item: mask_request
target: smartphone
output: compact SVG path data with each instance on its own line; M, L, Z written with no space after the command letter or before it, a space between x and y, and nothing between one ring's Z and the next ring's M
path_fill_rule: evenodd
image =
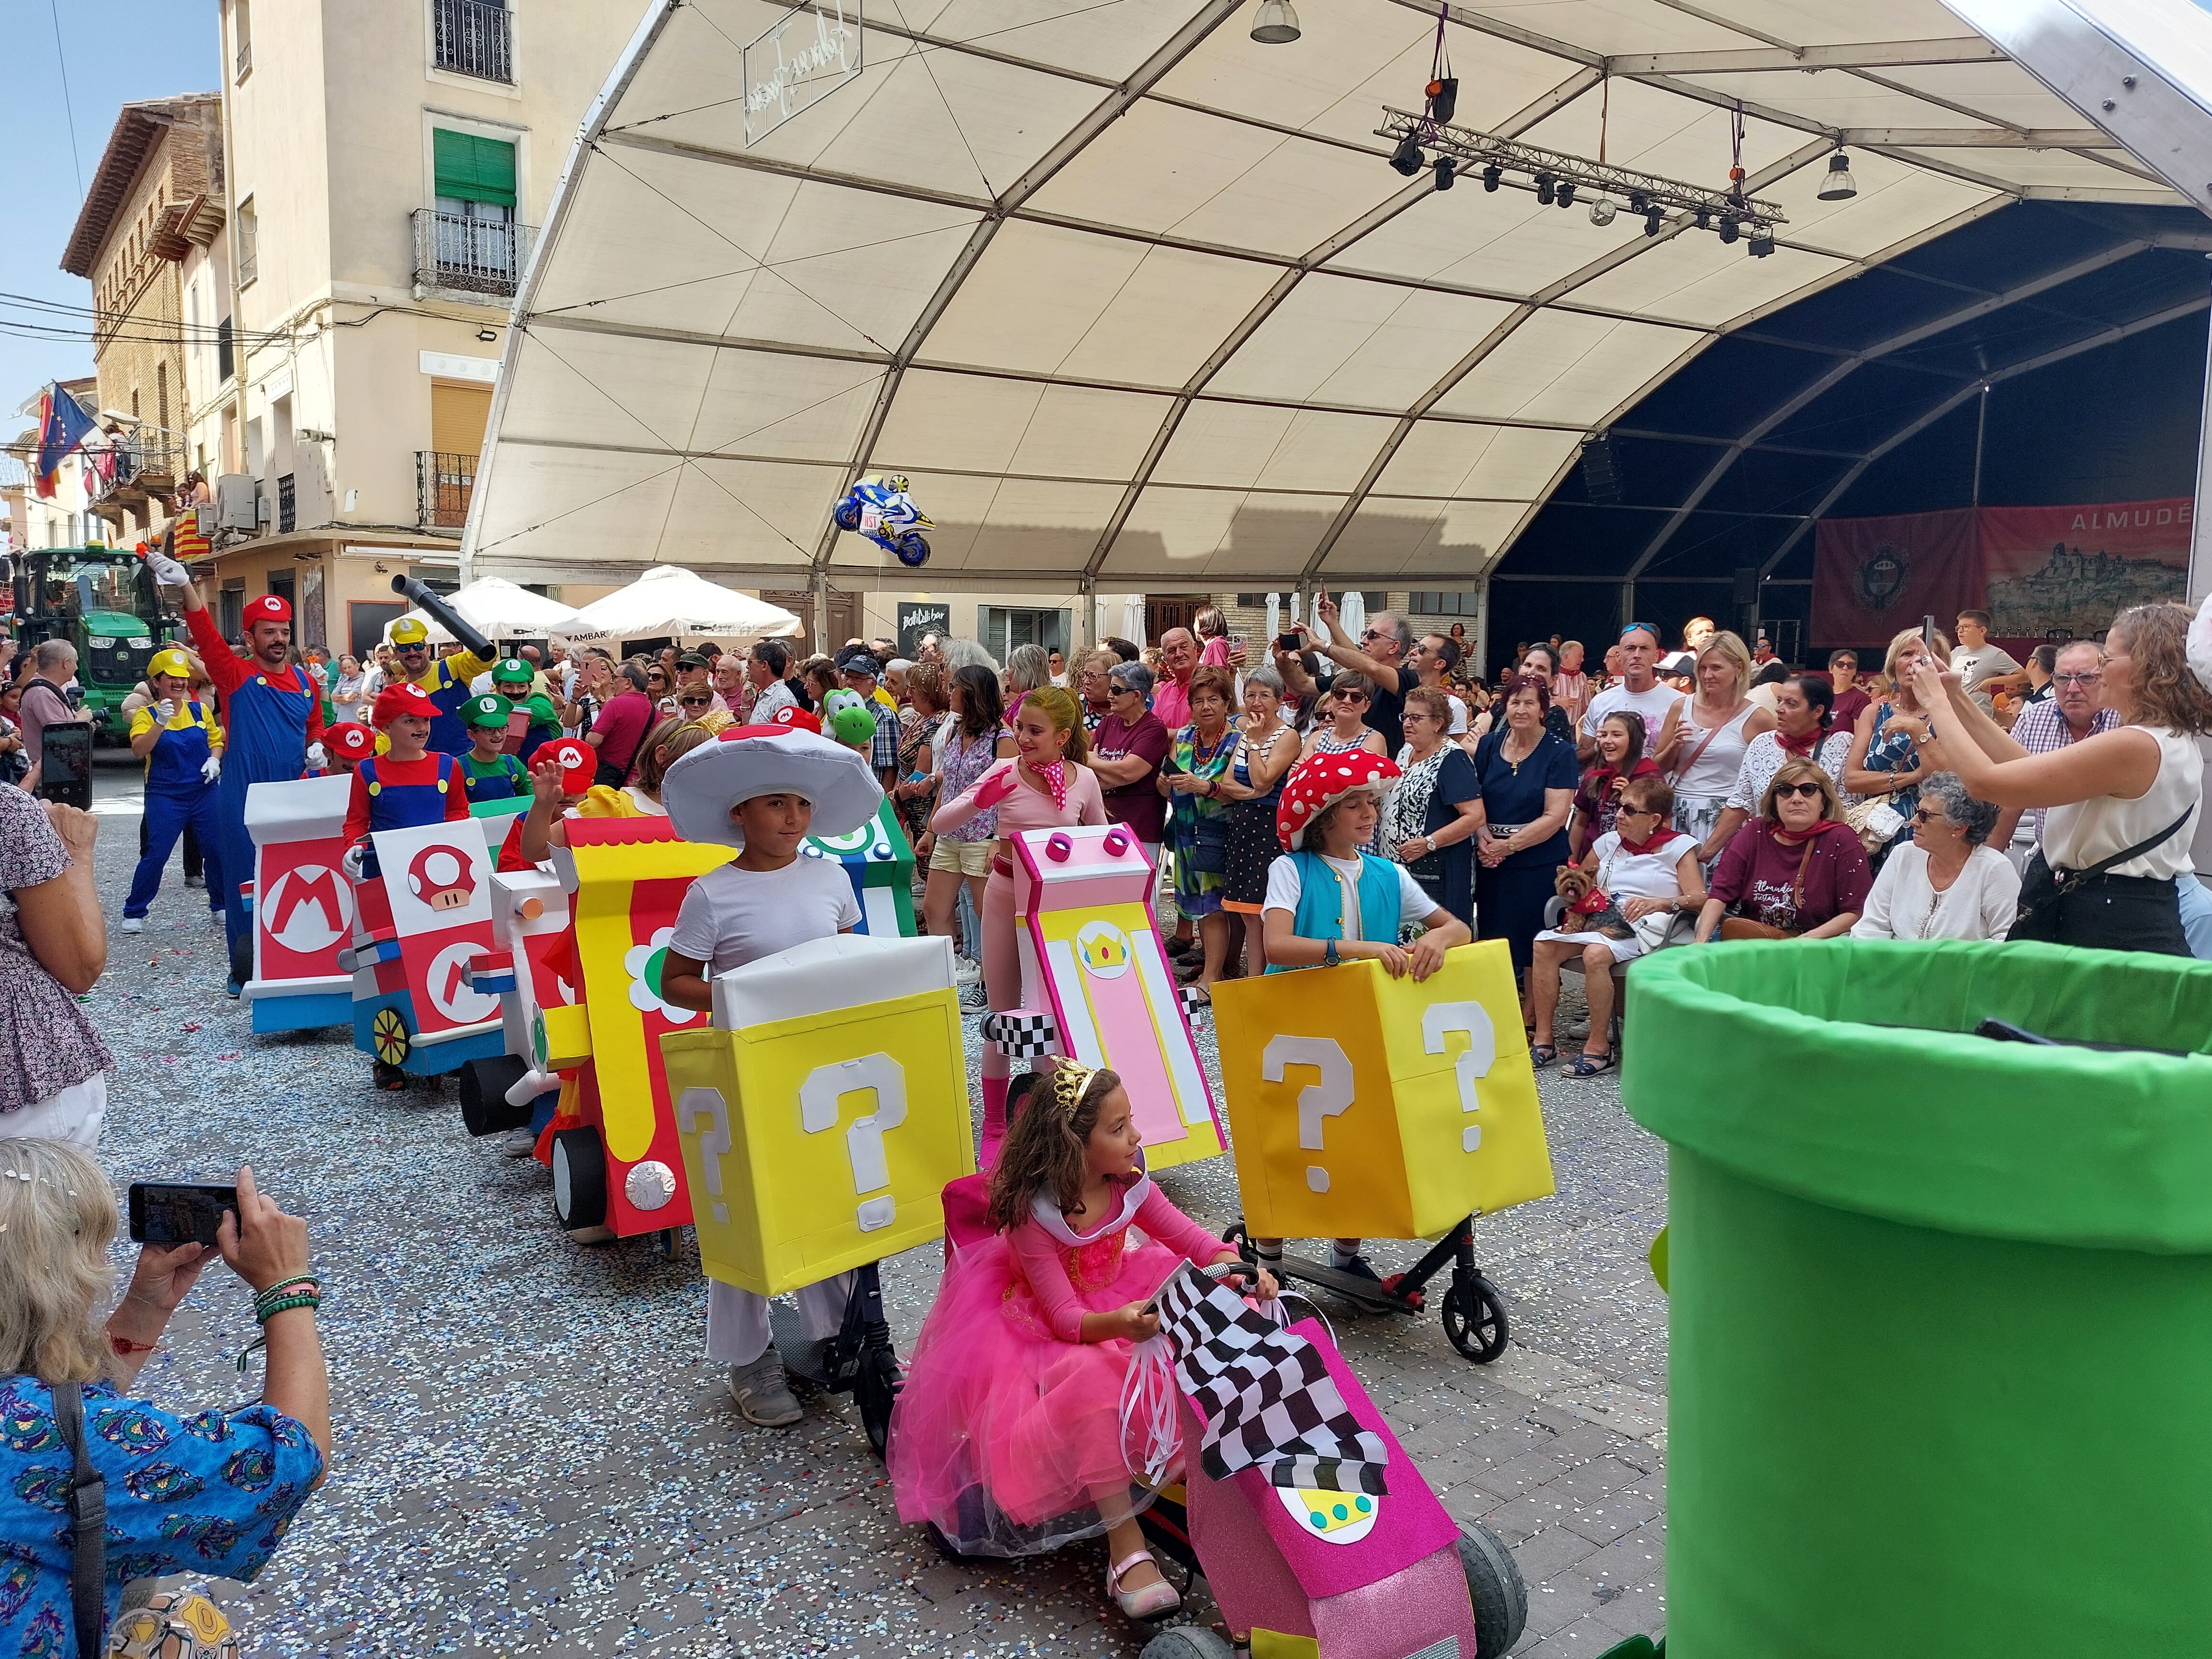
M1296 654L1300 649L1300 636L1291 633L1279 634L1276 639L1277 648L1284 653Z
M137 1182L129 1188L129 1236L133 1242L159 1246L173 1246L190 1243L215 1245L223 1212L239 1212L235 1186L185 1183Z
M94 727L89 721L51 723L43 729L41 739L41 781L37 793L39 797L88 811L92 807L92 763Z
M1923 617L1922 636L1924 651L1932 656L1936 650L1936 618L1931 615Z

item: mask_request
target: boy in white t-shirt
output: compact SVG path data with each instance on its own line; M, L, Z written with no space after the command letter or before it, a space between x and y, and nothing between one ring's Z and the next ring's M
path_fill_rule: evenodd
M1293 769L1282 790L1278 812L1278 839L1286 851L1271 864L1262 914L1269 974L1364 958L1376 961L1389 975L1425 981L1440 969L1446 951L1471 939L1470 929L1429 897L1406 867L1362 851L1376 835L1379 796L1401 773L1395 762L1357 750L1312 756ZM1359 1253L1360 1238L1334 1239L1330 1266L1340 1273L1375 1280L1378 1277ZM1281 1261L1282 1239L1255 1237L1251 1242L1261 1265L1273 1269ZM1425 930L1411 946L1399 944L1402 928L1417 924Z
M686 894L671 938L661 984L665 1000L682 1007L711 1009L711 976L802 943L854 930L861 914L844 867L831 860L800 856L800 845L810 834L845 835L872 820L883 797L865 757L820 736L807 715L787 726L732 727L678 758L663 780L663 799L677 832L686 840L736 845L737 860L698 878ZM710 1279L708 1314L708 1358L729 1367L729 1390L748 1422L787 1427L802 1418L773 1343L765 1297ZM803 1288L796 1296L809 1337L824 1340L838 1333L851 1292L851 1273Z

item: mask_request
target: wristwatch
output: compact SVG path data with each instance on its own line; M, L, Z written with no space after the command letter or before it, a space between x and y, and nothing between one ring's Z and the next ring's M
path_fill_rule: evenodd
M1327 941L1323 962L1323 965L1332 967L1340 965L1340 959L1338 950L1338 942L1334 939Z

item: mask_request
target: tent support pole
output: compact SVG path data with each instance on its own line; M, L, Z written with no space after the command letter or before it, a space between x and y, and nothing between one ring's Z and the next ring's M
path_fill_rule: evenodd
M2207 513L2212 510L2212 336L2207 337L2207 380L2200 428L2198 459L2194 487L2195 507L2186 588L2187 599L2193 605L2201 605L2212 588L2212 526L2208 526Z
M1476 612L1472 634L1473 673L1477 681L1486 681L1488 675L1487 641L1490 621L1491 580L1486 574L1480 581L1476 590Z
M830 628L830 591L828 571L825 565L817 565L812 574L812 605L811 627L816 653L826 654L830 652L829 638Z
M1086 571L1079 580L1079 617L1077 633L1077 645L1081 652L1087 653L1097 646L1098 635L1096 578Z

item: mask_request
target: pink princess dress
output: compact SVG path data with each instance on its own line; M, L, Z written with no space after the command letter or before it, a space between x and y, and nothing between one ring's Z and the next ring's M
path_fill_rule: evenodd
M888 1460L902 1521L932 1523L960 1553L1013 1556L1041 1553L1106 1531L1094 1495L1102 1489L1127 1489L1133 1513L1149 1504L1151 1492L1132 1481L1129 1460L1145 1455L1139 1425L1130 1424L1128 1452L1122 1449L1121 1394L1134 1345L1125 1340L1080 1341L1081 1317L1146 1300L1183 1261L1208 1264L1224 1252L1221 1241L1190 1220L1142 1173L1124 1191L1118 1212L1088 1236L1074 1233L1047 1188L1033 1198L1030 1218L955 1255L921 1334L890 1426Z

